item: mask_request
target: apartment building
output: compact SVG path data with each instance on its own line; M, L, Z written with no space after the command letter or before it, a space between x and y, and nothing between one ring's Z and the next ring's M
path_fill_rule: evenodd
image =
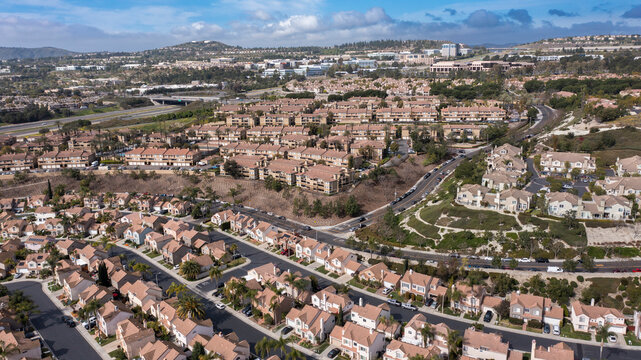
M435 108L429 107L403 107L401 108L384 108L376 110L376 121L386 123L403 123L426 122L436 122L438 117L438 112Z
M593 196L592 201L586 201L573 194L562 192L554 192L546 194L548 214L553 216L562 217L568 214L573 214L578 219L596 219L625 220L631 216L632 206L632 202L628 199L624 197L611 195Z
M70 151L50 151L38 157L38 166L43 169L73 168L82 168L89 167L91 163L95 160L95 154L92 152L81 150L72 150Z
M458 188L455 202L462 205L474 208L490 209L491 210L515 212L524 212L531 208L533 194L525 190L521 190L512 188L496 193L491 192L490 189L482 185L474 184L465 184Z
M285 159L273 159L266 166L259 168L259 178L262 180L270 176L276 180L281 181L286 184L292 186L296 186L296 174L302 171L306 163L306 161Z
M320 125L325 125L329 124L327 113L317 112L311 114L299 114L295 116L294 121L295 125L300 126L308 126L313 124Z
M34 168L36 164L36 158L26 153L16 153L14 154L8 154L0 155L0 169L3 171L17 171L28 170Z
M337 193L347 188L352 183L354 175L352 171L344 168L322 165L316 165L307 168L302 172L296 174L296 180L297 186L305 190L325 193L329 195Z
M502 121L507 118L507 113L504 109L497 107L474 106L466 107L449 106L441 109L441 116L444 121L453 122L489 122Z
M630 175L641 175L641 156L635 155L634 156L622 159L617 158L616 165L617 176L623 176L627 174ZM1 162L2 157L0 157Z
M574 169L576 169L582 174L594 172L596 169L595 159L590 156L590 154L584 153L560 152L546 152L541 155L540 166L544 175L553 174L564 174L569 176Z
M641 195L641 177L632 176L630 177L607 177L603 180L597 180L595 185L600 187L605 190L607 195L624 196L632 194L636 196Z
M248 179L255 180L259 178L259 169L264 166L266 160L263 156L251 155L237 155L232 157L227 160L229 162L233 162L237 165L240 172L240 176ZM230 175L225 168L225 166L221 166L221 175Z
M281 113L276 114L266 114L262 115L259 119L259 124L263 126L289 126L293 124L293 117L291 114Z
M174 148L167 149L161 148L137 148L125 153L125 160L128 166L174 166L183 167L194 166L201 156L201 152L193 150Z
M477 140L481 138L481 131L486 127L482 125L470 124L445 124L441 126L443 131L443 137L446 139L452 139L461 140L466 139L473 140ZM436 134L432 134L432 137L436 137Z
M239 127L250 127L258 124L257 118L250 114L239 114L235 113L227 116L226 120L226 125L232 127L232 126Z

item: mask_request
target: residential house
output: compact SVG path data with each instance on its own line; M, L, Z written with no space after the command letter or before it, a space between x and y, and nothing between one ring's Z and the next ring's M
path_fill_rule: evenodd
M465 312L470 312L476 314L480 313L484 296L486 292L484 287L480 285L473 285L471 286L458 280L454 285L453 291L459 292L461 296L459 300L450 299L450 306L455 309Z
M516 360L522 359L522 354L518 352L510 350L510 346L508 342L504 342L501 336L494 333L486 333L469 328L465 332L463 338L463 356L473 359ZM511 352L515 354L511 355Z
M540 165L542 170L542 174L563 174L569 176L574 169L577 169L578 173L582 174L594 172L596 169L595 159L588 154L583 153L561 152L546 152L541 155Z
M641 156L637 155L627 158L621 159L617 158L615 165L616 165L616 171L618 176L631 175L641 175Z
M411 358L419 357L423 359L431 359L435 357L440 358L440 350L434 346L427 348L421 347L394 339L387 345L383 356L383 360L408 360Z
M336 274L341 275L347 272L346 265L351 261L357 261L357 256L353 253L345 249L341 248L335 248L332 252L328 259L325 260L325 269Z
M163 292L161 288L157 285L155 283L142 280L138 280L129 286L123 286L123 295L126 294L129 300L134 306L138 306L142 307L148 300L152 300L159 301L163 296Z
M37 359L41 359L42 355L40 341L38 338L27 338L24 332L12 331L4 327L0 332L0 341L3 346L3 350L8 352L2 356L6 360Z
M140 356L141 349L148 343L153 343L155 340L155 334L154 330L150 328L148 329L132 318L128 318L117 323L116 334L116 338L120 344L120 348L124 350L128 358L132 359Z
M609 326L608 330L613 333L620 334L625 334L627 330L627 326L625 322L625 316L618 310L613 308L594 306L592 301L592 305L587 305L583 304L579 301L575 301L571 303L570 316L574 331L589 332L594 332L600 327L605 326Z
M162 247L161 252L163 259L167 262L173 265L180 264L184 256L191 250L186 246L175 240L171 240Z
M170 342L161 340L156 340L154 343L150 342L146 344L141 348L139 358L142 360L187 360L186 354L177 346Z
M251 358L250 347L249 343L245 340L241 341L235 333L233 332L223 336L222 333L216 334L211 337L200 335L195 336L189 346L192 348L197 341L202 344L205 350L208 355L212 354L221 359L222 360L247 360Z
M355 323L368 329L372 329L380 332L384 334L386 338L395 338L400 330L400 324L393 319L390 314L390 309L388 303L382 303L377 306L369 304L363 305L362 298L359 301L359 305L354 306L350 314L350 320Z
M354 303L347 294L339 294L333 286L329 286L312 295L311 301L313 306L326 312L337 314L342 310L344 314L349 314L353 307Z
M259 310L263 315L268 314L272 319L274 324L279 324L283 319L283 314L288 313L294 304L294 299L288 296L275 294L276 293L268 287L257 293L255 297L252 300L255 309Z
M529 294L523 294L512 292L510 299L510 317L524 320L526 322L530 320L536 320L542 323L547 323L551 326L558 325L560 326L563 318L563 309L557 305L553 304L551 299Z
M575 358L574 350L562 341L552 346L545 347L543 346L539 346L537 347L535 338L534 340L533 338L531 347L530 358L532 360L574 360Z
M352 322L348 322L343 326L335 326L330 335L330 344L340 348L342 353L347 357L354 360L373 360L379 357L385 349L385 336L381 333L361 326Z
M63 288L65 294L67 299L71 301L79 300L78 299L79 294L87 288L95 283L89 274L82 271L76 271L68 277L64 279Z
M20 260L16 265L16 273L35 275L39 274L42 270L50 268L49 264L46 261L50 253L31 253L26 256L25 260Z
M334 328L336 319L334 315L330 313L308 305L306 305L301 309L292 308L286 316L286 323L293 328L295 333L301 338L314 344L318 344L324 341L326 337L332 330Z
M129 311L125 304L119 301L111 300L106 303L100 308L96 314L97 323L99 331L106 336L111 336L117 333L119 323L133 316L133 312Z

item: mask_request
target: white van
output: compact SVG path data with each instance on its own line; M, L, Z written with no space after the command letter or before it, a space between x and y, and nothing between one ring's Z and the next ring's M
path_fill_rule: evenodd
M548 266L547 268L547 272L552 273L562 273L563 271L563 269L559 267L555 266Z

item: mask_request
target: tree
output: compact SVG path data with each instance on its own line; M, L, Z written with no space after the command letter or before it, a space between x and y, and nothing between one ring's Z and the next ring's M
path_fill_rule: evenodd
M450 330L447 335L448 345L449 359L458 359L460 355L461 351L461 347L462 339L456 330Z
M344 326L344 311L342 307L343 306L339 306L339 311L337 317L336 324L339 326Z
M306 356L300 351L298 349L292 348L290 352L286 355L285 359L288 360L302 360L306 359Z
M225 162L223 166L223 171L224 169L225 174L232 176L234 178L238 178L242 176L242 171L240 167L235 160L231 159Z
M95 316L97 311L102 307L102 305L98 300L94 298L89 301L83 308L85 313L85 316L89 314L93 316Z
M210 268L209 273L209 277L211 280L215 280L215 287L219 286L218 285L218 282L222 276L222 272L219 267L214 266Z
M576 261L575 261L571 259L568 259L564 261L562 265L563 270L567 272L574 272L576 269L577 265Z
M187 288L185 284L180 283L172 282L166 291L167 296L170 297L174 296L179 297L183 294L187 293Z
M583 268L587 271L589 272L593 272L594 271L596 266L593 257L589 256L587 253L583 253L581 257L582 263Z
M274 349L278 350L281 352L281 356L283 356L286 350L287 346L287 344L289 340L282 337L282 336L277 340L275 340L274 345Z
M427 347L427 346L434 337L434 332L430 324L426 322L423 327L420 331L423 338L423 342L425 347Z
M600 339L600 355L599 359L603 359L602 352L603 354L603 350L604 340L608 338L609 332L609 325L605 325L603 326L599 326L596 332L595 336Z
M201 355L205 355L206 353L204 347L200 342L196 342L193 346L192 351L192 353L190 357L190 360L199 360Z
M510 302L507 300L502 300L498 305L494 307L494 309L497 313L499 316L499 321L502 317L504 319L509 317L510 311Z
M13 344L6 344L4 341L0 340L0 359L4 360L8 359L11 355L15 354L20 353L20 350Z
M190 260L183 262L180 266L180 273L188 280L195 280L200 273L201 269L199 264L192 260Z
M48 178L47 183L48 183L47 192L46 194L49 199L52 199L53 197L53 192L51 184L49 179Z
M98 284L106 287L111 286L111 281L110 281L107 268L103 261L99 264L98 271Z
M205 313L204 308L201 302L194 296L190 294L186 294L179 298L176 312L179 317L183 319L188 318L194 318L201 319L205 317Z
M496 268L501 268L502 264L502 261L500 257L496 256L492 258L491 265Z
M518 262L515 258L511 259L509 263L509 267L512 269L516 269L518 266Z
M139 272L144 275L143 276L147 274L147 275L151 274L151 266L148 264L138 262L140 263L137 263L132 267L133 271Z
M236 187L232 188L229 189L228 195L232 197L233 202L236 203L236 196L240 195L240 194L242 191L242 186L238 185Z
M272 348L271 339L267 338L268 337L264 337L255 343L255 350L258 355L262 358L266 358L269 353L271 352Z

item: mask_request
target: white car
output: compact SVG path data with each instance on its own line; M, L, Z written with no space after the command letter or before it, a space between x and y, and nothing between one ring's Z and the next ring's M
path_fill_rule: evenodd
M392 290L391 288L384 288L383 292L381 292L385 295L388 295Z
M553 335L560 335L560 329L559 325L554 325L553 328Z
M225 308L225 305L221 303L215 303L215 306L216 308L221 310Z
M178 264L173 267L174 270L178 270L180 268L180 264Z
M531 259L529 258L521 258L517 260L519 261L517 262L523 262L527 263L531 262Z
M612 334L608 336L608 341L611 343L616 343L617 341L617 336Z

